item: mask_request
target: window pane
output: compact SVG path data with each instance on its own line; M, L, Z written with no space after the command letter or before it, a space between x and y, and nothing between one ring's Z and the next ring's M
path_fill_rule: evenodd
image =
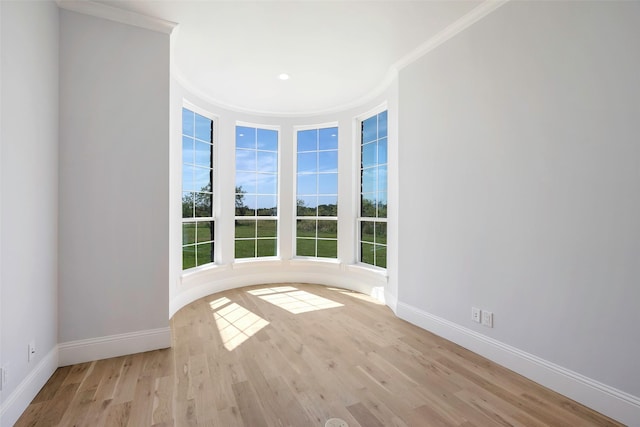
M211 136L212 132L212 121L209 119L198 114L195 114L195 136L196 138L204 141L211 142L212 140Z
M297 216L315 216L317 213L317 196L297 196Z
M313 151L317 150L317 140L318 130L312 130L298 131L297 136L297 152L309 151Z
M196 141L195 144L195 163L198 165L204 166L208 168L212 168L212 145L204 142Z
M183 135L182 155L183 163L193 164L195 160L194 155L194 139L190 137L184 136Z
M195 243L196 225L195 223L183 223L182 226L182 243L183 245Z
M375 242L381 244L386 244L387 242L387 223L383 222L376 222L375 225Z
M375 227L374 222L370 221L361 221L360 225L361 229L361 241L368 242L374 242L375 234L374 235Z
M254 173L240 172L236 172L236 193L256 193L257 188L256 185L256 174Z
M297 174L297 195L313 195L317 194L317 174Z
M194 203L195 197L194 193L190 192L183 192L182 203L183 218L190 218L194 217Z
M375 255L375 265L379 267L386 268L387 266L386 260L387 252L387 246L377 245L375 247L376 254Z
M387 140L385 137L384 139L380 139L378 142L378 163L381 164L386 164L387 162Z
M278 163L277 153L271 152L257 151L257 166L256 170L260 172L264 172L277 173Z
M378 169L378 186L377 190L380 191L386 191L387 189L387 167L385 166L379 166Z
M366 193L375 192L377 188L376 185L377 172L377 168L372 168L366 169L362 171L362 185L361 192Z
M235 258L239 259L242 258L251 258L255 257L255 246L256 240L251 239L249 240L235 240Z
M190 136L194 136L194 113L186 108L182 108L182 134Z
M182 248L182 258L183 256L182 265L182 269L187 269L192 268L196 266L196 246L187 246Z
M337 221L333 220L319 220L317 224L317 236L320 238L326 238L337 239Z
M338 151L327 151L325 152L319 152L319 156L318 163L319 165L318 170L321 172L338 172Z
M235 238L256 238L256 220L235 220Z
M319 174L318 177L319 177L318 194L338 194L338 173L329 173L327 174Z
M183 191L191 191L196 190L195 182L194 177L194 167L190 165L183 164L182 169L182 187Z
M377 143L369 143L362 146L362 168L367 168L375 165L377 156L376 152L377 148Z
M337 240L325 240L319 239L317 242L317 257L333 258L337 258Z
M318 216L337 216L337 196L318 196Z
M361 200L361 217L365 217L372 218L376 217L376 204L375 193L368 193L362 195Z
M304 256L315 257L315 248L316 240L307 238L296 238L296 256Z
M256 149L256 129L247 127L240 126L236 126L236 148L245 148Z
M338 149L338 128L336 127L329 128L319 129L319 149L323 150Z
M257 195L257 216L277 216L277 196L273 195Z
M277 175L273 174L257 174L257 194L277 194Z
M317 172L318 168L317 162L318 162L317 152L307 152L305 153L299 153L297 157L297 169L298 173L312 173Z
M316 238L316 220L297 220L296 229L297 227L297 237L307 237Z
M381 112L378 116L378 138L382 138L387 137L387 111L383 111L385 112Z
M198 266L205 264L210 263L214 261L213 256L214 252L213 249L214 243L210 241L209 243L199 244L196 246L197 250L197 256L196 260Z
M275 130L261 129L257 129L257 149L264 150L277 151L278 147L278 132Z
M256 159L256 151L252 150L242 149L238 148L240 149L236 149L236 171L256 171L257 166Z
M374 116L365 120L362 124L362 142L364 143L374 141L377 137L377 116Z
M261 239L257 241L257 257L277 256L277 250L276 239Z
M268 237L277 237L277 221L273 220L257 220L257 237L261 238Z
M257 196L254 194L243 194L241 195L236 195L236 216L256 216Z
M212 217L212 194L208 193L195 193L195 217Z
M212 173L211 169L206 168L194 167L195 178L193 186L195 191L200 191L211 192L211 173Z
M367 264L374 265L374 245L370 243L361 243L361 257L360 261Z
M377 202L378 204L377 217L382 218L386 218L387 216L387 193L385 192L379 192L378 194L378 198Z
M210 221L205 222L197 222L197 242L206 242L214 240L214 222Z

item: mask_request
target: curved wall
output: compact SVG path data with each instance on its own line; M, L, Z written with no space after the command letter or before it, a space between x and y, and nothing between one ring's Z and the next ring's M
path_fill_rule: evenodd
M397 84L395 79L384 93L360 107L337 113L306 117L274 117L253 115L224 109L187 90L174 76L171 82L170 228L170 316L187 304L201 297L227 289L256 284L306 282L347 288L375 296L394 308L397 294L395 282L397 259L396 241L392 238L397 228L396 169L397 135ZM234 261L234 236L235 124L239 122L279 127L279 255L276 259ZM294 131L295 126L322 125L329 123L338 125L339 133L338 260L297 259L294 255L295 226L294 165ZM216 117L216 136L215 161L217 189L215 200L217 263L183 272L181 265L181 110L185 102ZM358 264L355 238L358 189L358 141L357 118L385 104L389 113L389 219L388 266L386 272Z

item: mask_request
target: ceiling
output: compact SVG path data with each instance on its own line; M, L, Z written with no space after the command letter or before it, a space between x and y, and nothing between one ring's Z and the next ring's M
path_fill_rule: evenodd
M357 105L376 95L390 82L397 64L425 43L480 4L480 0L414 1L330 1L278 1L102 0L103 4L178 23L172 35L172 71L187 88L206 100L234 110L273 115L309 115L340 110ZM285 81L278 79L283 72L291 77Z

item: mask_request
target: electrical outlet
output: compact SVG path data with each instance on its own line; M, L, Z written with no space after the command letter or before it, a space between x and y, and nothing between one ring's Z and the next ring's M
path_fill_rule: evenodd
M35 357L36 353L36 349L35 340L34 340L30 342L28 346L28 362L31 362Z
M486 310L482 312L482 323L483 325L488 327L493 328L493 313Z
M479 308L473 307L472 308L472 320L478 323L482 322L481 321L481 311Z

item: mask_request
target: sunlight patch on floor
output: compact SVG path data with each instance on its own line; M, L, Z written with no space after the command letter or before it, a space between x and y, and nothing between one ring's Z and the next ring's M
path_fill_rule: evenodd
M269 322L252 312L236 303L233 302L225 297L208 303L214 312L213 315L224 346L228 351L232 351L256 333L269 324Z
M264 288L247 291L248 293L257 296L263 300L275 305L294 314L298 314L302 313L331 308L341 307L344 305L331 300L296 288L291 286L281 286L283 287Z
M371 296L354 291L338 288L328 288L329 290L336 291L342 294L358 299L371 303L379 305L384 305L383 302Z

